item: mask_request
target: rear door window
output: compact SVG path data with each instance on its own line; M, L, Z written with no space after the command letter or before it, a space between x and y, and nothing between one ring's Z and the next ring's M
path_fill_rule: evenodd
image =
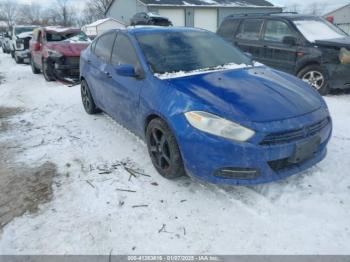
M235 33L236 32L239 25L240 20L238 19L227 19L229 20L225 20L220 27L218 33L220 36L226 39L232 39Z
M116 33L112 32L114 33L109 33L101 36L97 41L94 51L95 55L100 58L106 62L108 62L110 61L111 53L116 36Z
M236 37L239 39L246 40L259 40L263 24L264 19L247 19L242 22Z
M282 43L285 36L295 36L293 32L288 25L288 24L282 21L276 20L268 20L266 24L265 32L264 36L264 40L269 41Z

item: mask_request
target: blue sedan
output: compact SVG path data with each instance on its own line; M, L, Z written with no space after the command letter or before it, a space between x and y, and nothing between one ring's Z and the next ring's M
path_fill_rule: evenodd
M313 88L293 76L256 63L236 48L214 34L204 30L190 28L136 27L131 29L109 31L100 36L82 53L80 64L82 102L87 113L92 114L104 111L124 126L146 141L152 162L159 173L166 178L173 179L187 174L217 184L247 185L271 182L298 173L311 167L322 160L326 155L326 147L332 132L332 123L327 106L323 99Z

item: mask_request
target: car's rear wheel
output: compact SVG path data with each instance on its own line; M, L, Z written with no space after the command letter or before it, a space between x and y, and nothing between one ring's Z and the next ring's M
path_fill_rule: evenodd
M40 72L40 71L36 66L33 58L33 56L30 60L31 67L33 74L39 74Z
M327 95L329 92L329 86L326 74L321 66L317 65L312 65L304 68L298 73L298 77L304 81L305 82L309 84L314 88L322 95Z
M149 153L153 164L157 171L164 177L168 179L173 179L186 175L183 163L181 154L175 137L172 133L166 122L159 118L155 118L148 124L146 132L146 139Z
M52 66L47 62L49 61L43 60L42 66L43 68L43 74L46 81L50 82L55 80L54 73L53 75L53 70Z
M93 114L100 113L101 111L96 105L91 94L89 87L86 81L82 79L81 84L81 93L82 101L85 111L89 114Z

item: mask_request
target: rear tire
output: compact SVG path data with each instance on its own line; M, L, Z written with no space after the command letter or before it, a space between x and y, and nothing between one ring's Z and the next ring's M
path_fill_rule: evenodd
M15 58L15 54L14 51L10 51L12 59L13 58Z
M96 105L91 94L90 89L86 81L87 80L82 80L81 83L81 93L82 101L85 111L89 114L96 114L101 112L101 111Z
M329 85L326 73L322 67L318 65L309 65L311 66L307 66L301 70L299 72L297 75L300 79L309 84L314 88L322 95L327 95L329 92Z
M48 62L49 61L43 60L42 65L43 69L42 69L45 80L49 82L54 81L55 79L53 72L53 68L52 67Z
M148 124L146 132L146 137L149 154L151 158L153 164L157 171L165 178L170 179L174 179L186 175L183 163L181 154L175 137L172 133L166 122L159 118L154 119Z

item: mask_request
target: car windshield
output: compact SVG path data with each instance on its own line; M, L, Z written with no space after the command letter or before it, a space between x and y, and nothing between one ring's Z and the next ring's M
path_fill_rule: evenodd
M158 32L142 34L138 34L136 37L149 65L154 73L161 74L185 71L186 72L205 69L211 69L230 64L247 65L251 65L252 61L240 51L221 38L212 33L201 31L188 31L184 32Z
M58 42L62 41L77 42L88 42L90 41L86 34L84 32L78 31L76 32L63 33L51 32L47 32L46 34L46 38L48 42Z
M311 42L314 42L318 40L326 40L330 39L341 38L345 36L347 36L348 35L336 26L329 22L323 19L304 19L302 20L295 20L294 23L307 40Z
M15 28L15 35L18 35L25 32L31 32L36 28L32 27L19 27Z

